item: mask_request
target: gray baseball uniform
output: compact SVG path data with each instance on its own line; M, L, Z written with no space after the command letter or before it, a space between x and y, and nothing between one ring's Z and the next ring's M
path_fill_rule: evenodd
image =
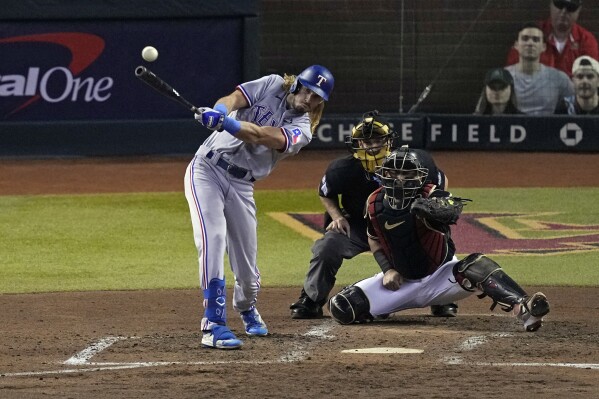
M195 243L198 250L200 286L206 291L213 279L224 280L224 253L228 252L231 268L235 277L233 307L240 312L250 309L255 303L260 286L260 273L256 263L257 247L257 231L256 209L253 193L253 181L265 178L274 168L278 161L297 153L312 140L309 115L288 108L286 100L288 93L283 90L283 77L276 75L269 75L256 80L241 84L237 87L247 100L249 107L238 110L228 115L240 121L250 122L260 126L280 127L281 133L285 138L285 147L278 151L265 146L243 142L227 132L213 132L199 148L187 169L185 177L185 193L190 209ZM202 330L210 330L211 323L205 316L202 321ZM226 320L224 315L218 315L220 319ZM203 304L207 308L207 299Z

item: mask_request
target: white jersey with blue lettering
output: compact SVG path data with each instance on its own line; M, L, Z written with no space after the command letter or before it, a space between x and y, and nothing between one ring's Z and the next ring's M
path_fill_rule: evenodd
M257 180L263 179L272 171L278 161L296 153L311 141L310 119L307 113L301 113L287 106L287 92L283 90L283 78L278 75L269 75L256 80L241 84L237 87L247 100L249 107L232 112L229 116L241 121L253 123L259 126L267 126L280 127L282 133L286 139L285 147L280 150L271 149L263 145L259 145L243 142L225 131L221 132L215 131L205 140L203 146L219 154L230 163L250 171L253 177Z

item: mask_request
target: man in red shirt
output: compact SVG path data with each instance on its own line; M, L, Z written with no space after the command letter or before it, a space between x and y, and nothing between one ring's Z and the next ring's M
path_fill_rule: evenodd
M580 56L587 55L599 61L599 48L597 40L593 34L576 23L581 10L582 0L550 0L550 17L539 25L546 38L546 49L541 55L540 63L556 68L571 76L572 67L575 60ZM506 65L511 65L517 63L519 59L518 52L512 47L508 54Z

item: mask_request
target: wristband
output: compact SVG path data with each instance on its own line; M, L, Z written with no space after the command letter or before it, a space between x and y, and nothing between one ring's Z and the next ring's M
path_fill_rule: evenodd
M234 135L240 131L241 129L241 123L235 119L227 116L224 120L222 126L222 128L232 135Z
M373 253L375 259L379 265L379 266L384 274L385 273L389 270L393 269L393 268L383 250L379 249Z
M228 111L227 107L222 103L219 103L215 105L213 109L218 111L222 113L226 116L227 116L229 112Z

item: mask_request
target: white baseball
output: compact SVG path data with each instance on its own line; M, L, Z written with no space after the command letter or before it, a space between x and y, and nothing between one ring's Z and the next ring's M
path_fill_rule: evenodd
M147 46L143 48L142 53L142 58L146 61L151 62L155 61L158 57L158 52L156 48L151 46Z

